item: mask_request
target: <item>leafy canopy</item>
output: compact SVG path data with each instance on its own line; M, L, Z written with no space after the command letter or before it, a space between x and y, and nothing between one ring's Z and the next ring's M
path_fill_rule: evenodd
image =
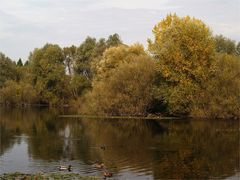
M154 39L149 41L149 50L154 58L157 60L157 70L162 78L161 85L166 82L167 86L162 93L166 102L169 106L169 111L176 113L179 112L184 113L188 113L192 98L196 89L201 86L201 82L205 81L208 77L211 67L214 62L214 56L215 52L214 43L211 32L207 26L200 20L188 16L180 18L176 14L172 15L169 15L155 26L153 30Z
M152 94L151 92L153 83L154 75L154 69L155 65L153 60L146 53L141 45L137 44L129 47L123 46L113 47L105 51L102 57L96 66L97 71L96 76L93 82L93 87L92 91L85 96L86 103L82 110L87 113L98 114L121 115L145 115L146 113L152 98Z

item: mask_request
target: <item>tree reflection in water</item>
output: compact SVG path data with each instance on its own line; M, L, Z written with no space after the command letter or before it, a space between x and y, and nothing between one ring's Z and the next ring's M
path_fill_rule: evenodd
M0 150L1 160L5 155L19 139L18 137L23 135L27 137L28 151L28 156L35 160L40 160L48 162L71 161L76 161L83 165L90 165L97 161L102 162L117 176L124 176L124 172L133 172L139 176L149 176L155 179L164 178L162 179L213 178L221 178L231 176L239 172L239 122L230 120L213 121L211 120L166 120L158 121L154 120L104 119L65 119L57 118L58 113L66 113L53 110L42 110L36 109L22 110L2 109L0 122L1 132L1 145ZM106 148L99 148L102 146Z

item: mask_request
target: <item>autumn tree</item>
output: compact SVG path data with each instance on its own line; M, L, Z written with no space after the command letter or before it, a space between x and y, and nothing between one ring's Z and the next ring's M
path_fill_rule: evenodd
M5 82L4 85L0 91L0 102L6 105L10 105L23 106L29 105L34 103L38 100L36 91L33 86L29 83L23 81L19 82L13 81L14 80L9 80Z
M157 62L157 70L161 80L159 84L159 88L157 96L161 97L168 105L170 113L177 114L189 113L193 97L195 92L208 77L210 72L211 67L214 62L214 41L210 30L202 21L188 16L184 17L179 17L175 14L173 15L169 15L155 26L153 30L154 39L149 41L149 50Z
M112 70L116 69L120 64L126 62L126 63L131 61L133 57L137 56L141 56L146 55L146 52L145 52L143 47L142 46L137 44L137 45L130 46L130 47L123 45L116 47L107 49L104 53L100 61L97 63L96 68L97 68L96 72L96 76L95 78L99 80L106 78L108 78L110 75Z
M214 72L206 81L202 83L202 88L197 91L196 94L192 110L192 116L196 117L213 118L240 118L240 61L239 57L233 55L221 54L216 55L216 64Z
M92 91L85 96L86 101L82 108L84 112L97 114L120 115L145 115L146 113L152 98L152 93L151 93L154 76L154 62L146 53L141 45L134 45L129 47L123 46L113 47L105 51L101 59L97 65L97 71L96 76L93 82L93 87Z

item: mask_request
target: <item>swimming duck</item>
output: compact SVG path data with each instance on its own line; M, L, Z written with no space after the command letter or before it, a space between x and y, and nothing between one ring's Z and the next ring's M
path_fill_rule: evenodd
M94 164L94 167L101 169L105 167L106 166L102 163L97 163L99 164Z
M104 146L100 146L100 149L105 150L106 150L106 147Z
M105 171L104 170L104 174L103 174L105 178L108 177L112 177L113 174L109 172Z
M62 165L58 167L59 171L67 171L65 170L71 171L72 170L72 166L71 165L67 166L62 166Z

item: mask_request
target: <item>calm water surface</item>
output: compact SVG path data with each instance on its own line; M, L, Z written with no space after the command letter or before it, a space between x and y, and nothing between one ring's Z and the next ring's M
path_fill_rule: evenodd
M85 175L98 176L102 177L102 172L95 168L93 164L98 161L104 163L109 171L113 172L113 179L194 179L223 178L237 179L240 173L239 162L239 155L240 151L239 140L239 121L225 120L218 121L208 120L144 120L136 119L132 120L126 119L82 119L58 118L58 114L66 114L70 112L44 109L41 110L33 109L26 110L0 109L0 173L13 172L58 172L57 165L73 165L73 172ZM100 146L106 146L105 150L101 149Z

